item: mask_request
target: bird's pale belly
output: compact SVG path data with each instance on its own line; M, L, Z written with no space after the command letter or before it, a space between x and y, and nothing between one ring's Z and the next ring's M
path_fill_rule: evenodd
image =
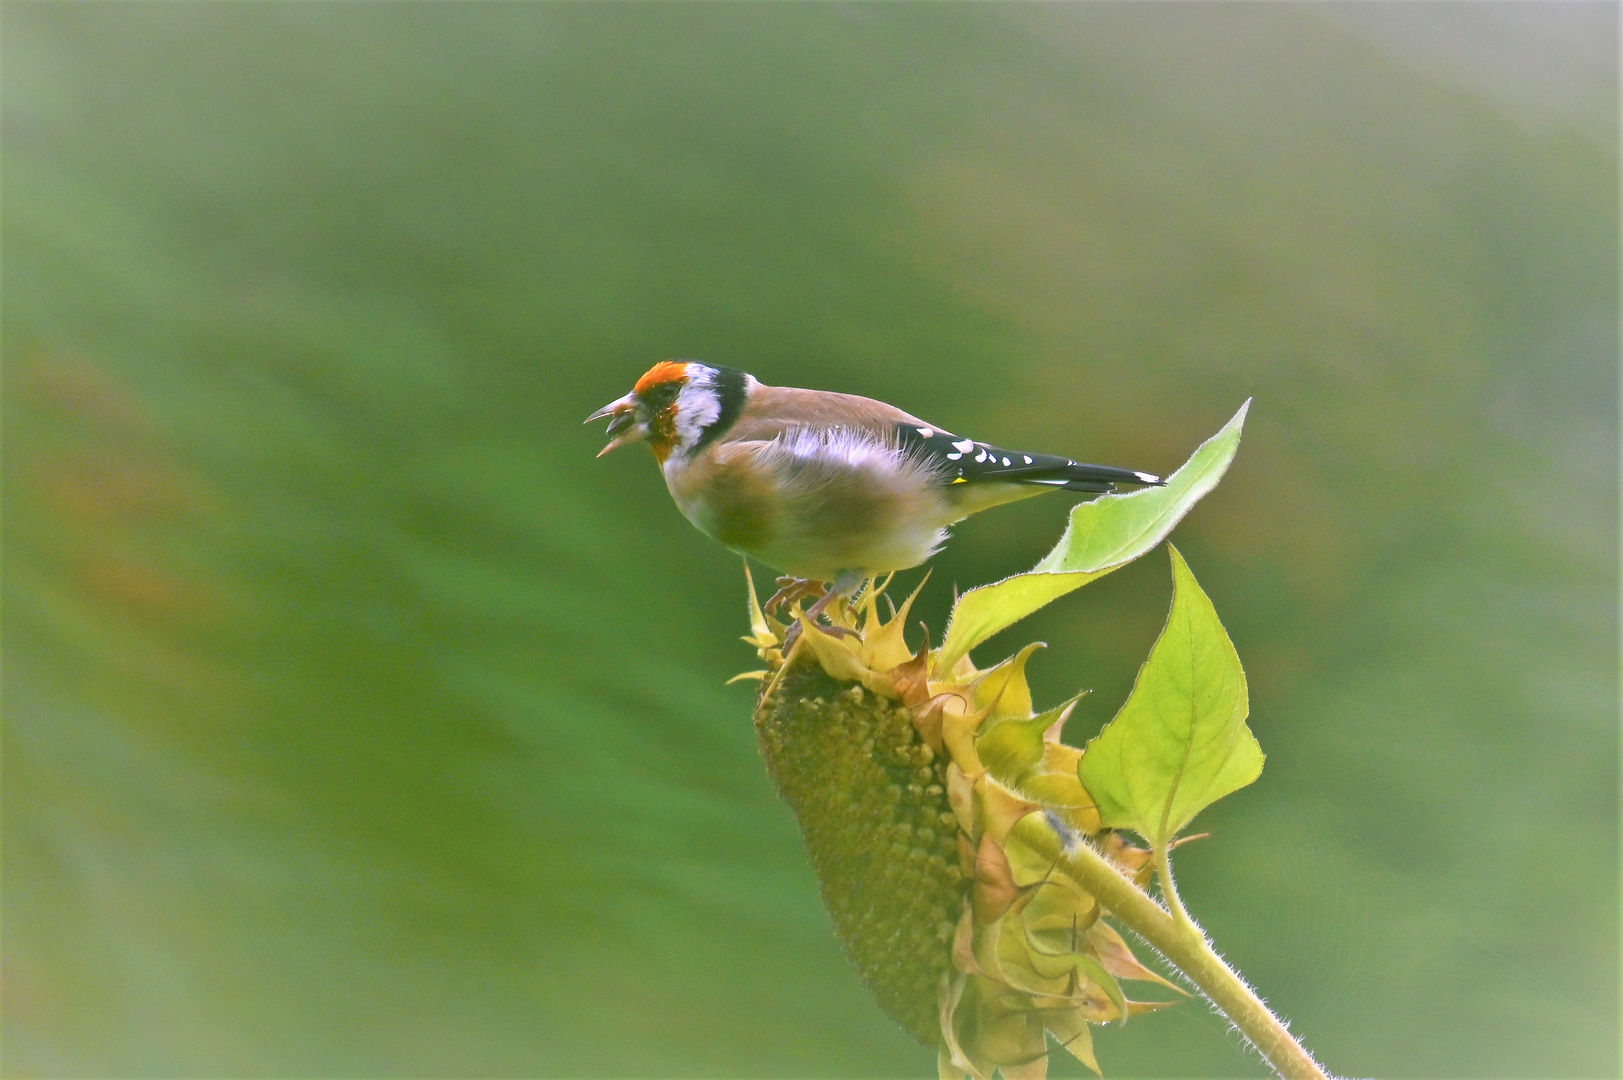
M734 549L792 576L821 581L832 581L846 571L856 570L866 577L916 566L928 560L946 539L946 529L941 527L926 532L902 529L886 533L840 534L837 522L831 522L832 529L827 533L781 536L756 547L728 544Z
M860 485L826 485L809 498L785 498L778 489L747 481L710 483L697 490L684 491L672 484L672 493L680 510L697 528L734 550L791 575L826 582L851 569L870 575L916 566L932 556L946 537L946 525L960 516L945 500L928 496L902 497ZM912 505L927 498L931 506Z

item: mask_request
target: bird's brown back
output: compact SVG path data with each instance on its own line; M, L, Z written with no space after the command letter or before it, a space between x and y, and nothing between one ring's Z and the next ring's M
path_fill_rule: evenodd
M901 423L924 425L924 421L883 402L855 395L761 384L755 388L735 424L724 436L726 441L771 440L791 427L806 426L829 428L839 427L870 432L882 440L893 439L895 425Z

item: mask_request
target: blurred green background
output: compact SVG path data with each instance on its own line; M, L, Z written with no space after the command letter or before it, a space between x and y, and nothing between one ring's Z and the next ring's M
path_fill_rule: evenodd
M756 759L749 687L721 684L748 667L739 561L683 522L641 450L593 460L604 437L579 422L660 357L689 356L750 369L764 380L870 394L977 438L1162 472L1253 396L1257 402L1234 470L1175 534L1248 664L1264 776L1196 822L1216 835L1179 853L1187 900L1224 950L1334 1070L1353 1076L1608 1077L1618 1074L1617 9L1614 5L1047 5L35 4L4 5L4 1070L10 1076L919 1076L934 1064L868 1002L834 942L794 829ZM1054 605L979 651L983 662L1043 638L1032 672L1040 705L1092 686L1067 735L1085 741L1119 706L1165 615L1169 568L1160 553ZM1100 1060L1113 1076L1259 1076L1216 1016L1192 1004L1099 1035ZM1053 496L975 518L937 562L921 613L939 632L952 591L1027 567L1058 537L1068 503Z

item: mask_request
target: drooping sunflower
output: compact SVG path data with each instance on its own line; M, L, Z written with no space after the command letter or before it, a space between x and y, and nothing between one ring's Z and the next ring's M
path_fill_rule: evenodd
M768 666L744 676L762 682L754 720L767 772L796 817L836 933L861 980L887 1016L936 1052L942 1078L1035 1080L1046 1075L1051 1040L1098 1073L1089 1028L1170 1003L1128 1001L1118 980L1146 980L1177 988L1138 962L1095 898L1066 872L1055 851L1090 843L1131 876L1146 880L1150 854L1102 827L1094 802L1077 777L1082 751L1059 740L1075 700L1035 713L1024 670L1036 644L983 671L964 656L941 672L927 639L910 651L902 633L913 596L883 617L879 608L885 584L869 582L854 603L826 611L835 633L814 628L792 604L787 625L762 612L750 585L751 643ZM785 657L787 629L798 622L802 630Z

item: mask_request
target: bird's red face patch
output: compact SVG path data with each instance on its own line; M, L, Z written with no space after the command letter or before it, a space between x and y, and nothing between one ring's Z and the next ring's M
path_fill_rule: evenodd
M661 361L655 365L638 380L632 391L639 396L646 396L657 387L672 383L679 384L687 379L687 364L679 361Z
M648 441L656 459L663 463L677 440L675 422L677 396L688 380L687 363L680 361L663 361L656 364L636 382L633 393L643 405L649 430Z

